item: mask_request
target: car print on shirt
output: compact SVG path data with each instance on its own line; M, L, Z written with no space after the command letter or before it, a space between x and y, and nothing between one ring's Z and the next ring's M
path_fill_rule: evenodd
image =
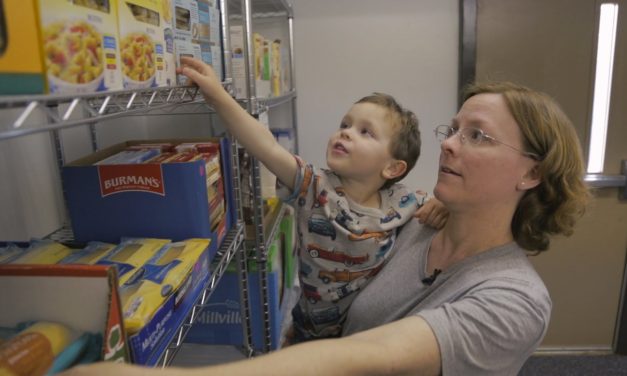
M319 278L326 284L333 282L349 282L358 278L369 274L371 270L355 271L351 271L347 269L341 270L336 269L335 271L327 271L323 270L319 271Z
M320 309L316 309L312 310L310 316L311 320L314 324L319 325L331 322L337 321L340 317L340 310L338 306L333 306L326 308Z
M389 208L387 213L386 216L386 217L380 219L380 223L382 224L390 222L396 218L399 219L401 219L401 215L393 208Z
M382 268L385 263L381 262L380 264L373 268L364 270L356 271L352 271L347 269L341 270L337 269L334 271L327 271L323 270L319 271L318 277L326 284L333 282L350 282L364 276L367 278L371 278L375 276Z
M380 242L388 238L392 235L392 231L374 232L370 232L364 231L363 233L359 234L349 233L348 235L348 239L352 241L358 241L365 240L373 238L375 238L375 240Z
M368 254L361 256L352 256L343 252L339 252L334 250L328 250L323 248L316 244L307 244L307 250L309 254L312 258L321 258L327 260L343 263L347 266L351 266L355 264L362 264L369 260L369 256Z
M299 264L299 272L303 277L307 277L311 274L312 270L312 268L309 264L304 262L301 259L301 262Z
M315 304L322 299L322 297L318 291L316 287L303 282L302 284L303 290L302 288L303 294L311 304Z
M336 231L333 223L323 216L318 214L313 214L308 220L308 231L321 235L331 237L332 240L335 240L336 236Z
M375 256L375 259L378 260L382 258L384 258L387 253L391 248L393 243L392 239L389 239L380 247Z
M364 230L359 228L359 221L354 219L345 209L341 209L340 213L337 214L335 218L335 222L342 226L344 228L352 233L361 234Z
M319 193L321 194L317 195L312 206L312 210L313 209L325 206L328 202L328 193L326 189L324 189Z
M417 202L417 199L415 195L413 194L410 194L402 196L399 202L399 207L402 208L409 206Z
M329 295L331 299L334 303L346 297L354 292L359 290L359 287L357 283L355 283L359 281L353 281L346 284L337 289L329 290Z

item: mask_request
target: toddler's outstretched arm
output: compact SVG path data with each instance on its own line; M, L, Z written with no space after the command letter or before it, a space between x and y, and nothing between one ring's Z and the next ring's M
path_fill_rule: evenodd
M208 104L213 108L223 120L227 129L247 151L265 165L284 184L292 190L298 166L296 161L292 155L278 143L270 131L242 108L224 89L220 80L209 65L197 59L186 57L181 57L182 67L176 71L186 76L198 86Z

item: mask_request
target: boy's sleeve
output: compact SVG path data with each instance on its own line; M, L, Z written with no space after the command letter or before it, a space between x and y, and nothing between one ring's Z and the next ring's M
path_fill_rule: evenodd
M300 157L294 155L298 165L298 169L295 178L293 187L294 187L293 191L283 184L278 179L276 185L276 192L279 199L288 204L292 204L298 198L306 195L309 188L312 182L313 172L313 166L304 162Z

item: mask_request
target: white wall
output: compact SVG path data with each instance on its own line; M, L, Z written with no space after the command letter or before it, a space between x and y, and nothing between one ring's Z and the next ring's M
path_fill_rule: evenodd
M298 115L299 148L302 157L318 166L325 166L325 151L327 140L347 110L356 100L375 91L391 94L403 105L417 113L422 135L422 154L416 166L404 182L410 187L432 191L436 178L439 147L433 136L432 129L438 124L449 121L455 113L458 69L458 0L290 0L294 10L295 55Z

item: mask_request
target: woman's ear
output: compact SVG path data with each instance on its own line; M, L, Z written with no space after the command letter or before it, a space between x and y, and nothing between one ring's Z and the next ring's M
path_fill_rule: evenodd
M539 171L538 164L534 164L532 168L527 172L517 184L516 188L520 191L528 190L534 188L540 184L542 180Z
M404 174L407 169L407 162L400 160L393 160L385 167L382 173L383 178L387 180L393 179L400 176Z

